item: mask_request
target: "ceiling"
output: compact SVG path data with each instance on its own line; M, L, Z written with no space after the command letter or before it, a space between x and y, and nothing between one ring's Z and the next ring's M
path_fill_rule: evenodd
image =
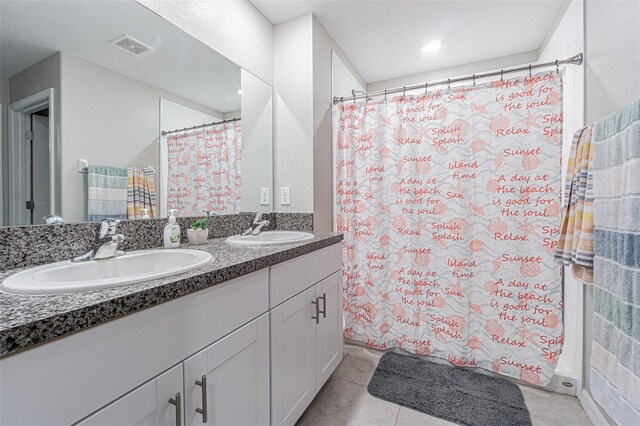
M159 88L220 112L240 110L240 67L135 1L23 1L1 0L0 5L0 74L4 79L58 52L68 53L131 78ZM135 56L108 43L124 33L154 48L154 51Z
M252 4L275 25L308 13L312 11L341 48L365 81L369 83L466 64L536 50L543 44L547 35L556 23L556 18L566 2L562 0L518 0L504 1L482 0L426 0L422 1L376 0L296 0L250 0ZM441 39L445 43L438 53L423 54L418 47L424 40Z

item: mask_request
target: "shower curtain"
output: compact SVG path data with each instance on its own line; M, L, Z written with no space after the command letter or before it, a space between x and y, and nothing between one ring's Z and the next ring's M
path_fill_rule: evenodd
M221 213L236 213L240 211L241 195L241 128L240 121L207 127L195 131L171 134L167 139L168 156L167 209L175 209L180 216L202 216L203 211Z
M563 340L561 274L553 256L559 229L562 123L562 76L554 71L480 85L438 90L420 94L344 102L337 107L337 189L337 229L345 235L343 246L344 306L346 321L345 338L383 349L398 347L414 353L441 357L456 365L479 367L536 384L548 384L560 356Z

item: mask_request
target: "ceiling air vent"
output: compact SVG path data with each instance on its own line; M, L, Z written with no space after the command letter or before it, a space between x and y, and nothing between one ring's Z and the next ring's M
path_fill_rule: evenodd
M140 55L154 50L153 48L127 35L124 35L114 40L109 43L114 46L124 50L134 55Z

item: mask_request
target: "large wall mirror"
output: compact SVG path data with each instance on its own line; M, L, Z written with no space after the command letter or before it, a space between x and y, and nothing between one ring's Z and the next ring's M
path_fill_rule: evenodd
M135 1L19 1L3 0L0 4L0 101L2 108L2 225L43 224L47 215L59 215L67 222L79 222L111 217L126 219L165 217L171 208L177 216L200 216L272 209L272 87Z

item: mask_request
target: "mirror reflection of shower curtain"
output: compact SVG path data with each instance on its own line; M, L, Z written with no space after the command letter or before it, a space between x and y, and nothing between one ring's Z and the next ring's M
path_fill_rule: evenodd
M479 367L540 385L549 383L560 355L563 341L561 275L553 256L558 229L562 127L562 75L555 71L480 85L428 92L412 96L341 103L337 109L337 228L344 233L343 254L345 337L376 348L400 347L412 353L442 357L457 365Z
M167 196L167 209L175 209L178 216L202 216L203 211L221 213L236 213L240 211L241 197L241 126L240 121L211 126L189 132L171 134L167 139L168 163Z

